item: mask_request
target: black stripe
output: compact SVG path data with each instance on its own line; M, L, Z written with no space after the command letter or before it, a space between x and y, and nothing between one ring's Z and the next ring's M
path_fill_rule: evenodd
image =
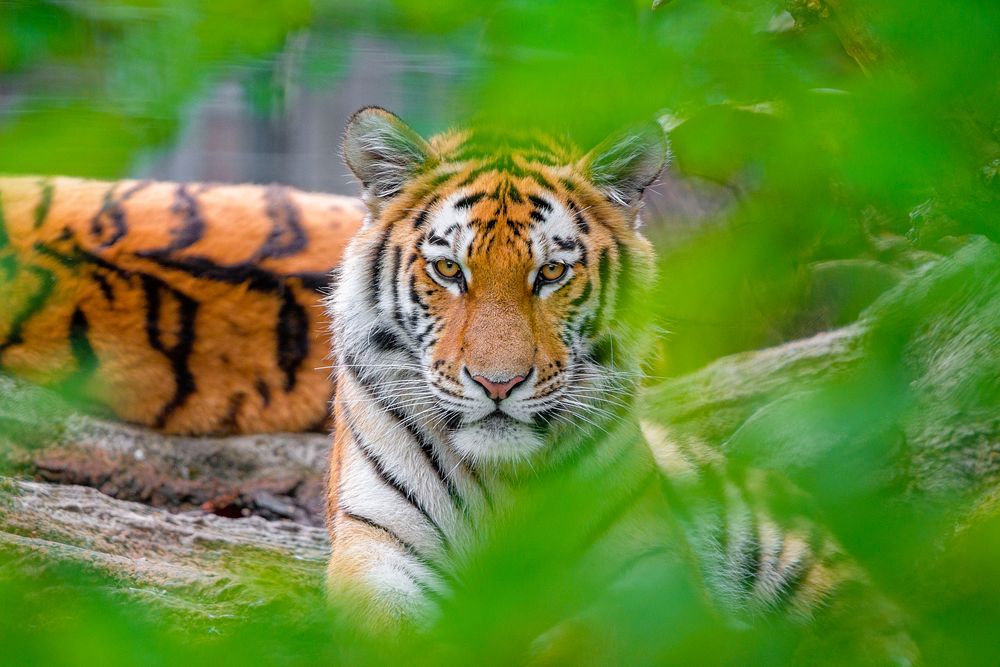
M180 217L182 222L181 227L170 230L172 241L164 249L157 251L150 251L150 255L158 255L163 256L190 247L203 238L206 226L201 216L197 202L187 190L186 184L179 184L176 190L174 201L171 206L171 212Z
M325 293L331 282L330 274L309 272L285 274L279 274L263 269L253 262L226 265L218 264L209 258L198 256L190 256L179 258L159 256L159 251L138 251L135 255L148 259L165 268L184 272L196 278L214 281L232 285L245 284L248 289L260 292L279 293L288 288L288 281L294 279L300 281L303 287L317 293Z
M92 271L92 277L105 299L109 303L114 303L115 299L113 288L108 279L105 275L95 270L96 271Z
M375 394L381 407L397 421L398 425L404 429L418 444L428 463L435 473L439 480L444 486L454 505L459 508L462 513L468 517L469 509L465 500L460 494L452 479L447 474L441 464L433 445L427 437L394 408L384 403L381 397Z
M175 391L173 396L163 407L154 422L156 428L162 428L173 413L185 404L189 397L197 392L194 377L189 367L189 361L196 337L195 324L199 304L191 298L167 285L159 279L143 274L140 279L146 299L146 331L147 339L151 347L167 357L170 362L175 380ZM167 294L176 302L178 309L178 329L176 333L177 343L172 347L167 347L161 337L160 322L162 318L162 294Z
M81 309L77 308L71 317L69 333L69 341L72 355L76 364L75 372L68 384L73 385L73 389L79 389L94 372L99 364L98 358L89 340L89 322Z
M545 178L541 173L535 170L526 170L525 174L546 190L554 193L556 190L552 183Z
M55 261L65 268L72 269L76 269L80 264L82 259L79 253L76 253L68 255L60 253L40 242L35 242L32 247L37 254L44 256Z
M452 479L447 475L438 458L431 441L397 409L385 401L383 396L374 388L367 384L356 370L357 365L354 359L348 359L349 366L348 370L356 382L370 397L374 398L379 407L393 418L401 428L405 430L414 440L426 458L427 462L443 485L452 501L464 514L468 517L468 507L466 501L461 496Z
M392 281L391 286L391 295L392 303L390 304L395 322L401 331L408 333L402 312L399 296L399 288L398 284L402 249L397 245L393 250L391 272ZM392 336L396 341L394 347L390 348L383 348L387 350L392 349L398 351L406 351L402 343L393 333Z
M552 241L562 250L567 251L572 250L577 247L578 243L575 239L568 239L558 236L553 236Z
M494 500L492 494L489 489L480 477L478 472L472 465L462 460L461 465L462 469L470 476L482 495L489 509L494 509ZM455 416L447 421L450 428L457 428L461 421L462 417L457 413L449 413Z
M523 203L523 198L519 189L512 183L508 181L507 196L512 202L517 203Z
M227 411L222 417L217 420L216 431L222 433L233 433L237 431L238 423L238 417L246 402L247 396L246 392L239 391L229 395Z
M532 151L532 150L520 152L519 156L523 161L536 163L548 166L553 166L557 163L554 157L542 149Z
M386 327L376 327L369 336L368 339L374 349L383 352L396 352L406 350L397 335Z
M75 363L74 368L66 378L58 382L53 388L62 395L74 399L81 399L86 397L86 385L96 371L99 365L99 360L93 348L89 338L89 322L81 309L76 307L71 317L68 332L68 340L71 354Z
M123 193L120 198L115 198L114 194L119 184L115 182L105 194L101 208L91 220L91 233L101 242L99 247L106 248L111 247L128 233L128 228L125 214L122 204L134 195L151 184L152 180L145 180L137 183ZM105 222L110 223L111 234L107 239L101 240L106 230Z
M418 333L416 343L418 348L423 349L434 344L435 340L428 344L427 345L426 341L433 331L436 324L433 320L428 323L423 331Z
M297 372L309 353L310 348L309 331L309 320L306 311L296 300L291 290L287 290L283 294L276 325L276 346L277 364L285 375L284 391L289 392L295 388L297 381Z
M751 508L747 507L749 514L749 525L748 529L750 542L749 548L744 547L737 555L737 562L735 575L738 585L747 593L752 591L759 577L762 554L762 547L758 532L759 528L757 520ZM744 526L736 526L736 530Z
M355 427L350 411L345 408L347 419L354 440L357 447L378 477L382 482L391 488L412 506L420 512L437 533L447 548L448 542L443 531L427 510L420 502L412 490L394 476L392 472L387 469L379 457L366 444Z
M130 188L124 192L119 201L122 202L126 201L134 195L147 187L154 182L148 178L135 184Z
M812 558L814 554L813 546L809 543L806 548L800 556L795 562L790 572L781 578L779 591L780 597L778 601L779 607L784 607L791 602L803 583L806 577L813 566ZM783 545L783 549L788 547Z
M485 193L479 192L481 193L474 193L461 198L454 204L454 209L463 209L470 208L480 201L485 197Z
M414 219L414 229L420 229L425 224L431 209L437 202L439 198L436 194L430 198L430 199Z
M398 420L400 425L407 429L416 440L439 480L443 483L452 502L467 518L470 517L468 504L459 492L452 479L446 473L431 443L424 434L400 419L400 415L394 412L392 416Z
M436 175L429 181L429 187L434 188L441 186L453 177L457 175L458 171L446 171Z
M271 397L270 389L266 381L261 378L258 378L255 384L255 388L262 401L264 407L268 407L270 405Z
M590 228L579 207L572 199L567 199L567 206L573 214L575 223L580 232L586 235L590 233Z
M287 257L303 250L307 244L307 236L301 224L300 211L290 196L287 188L279 185L271 185L265 191L266 212L272 223L272 228L267 239L257 255L259 259Z
M423 566L445 581L449 579L441 568L431 559L424 556L413 546L401 538L392 530L373 520L348 510L341 506L339 510L345 517L376 529L386 534L400 545L406 552ZM437 598L438 593L411 575L411 579L425 592Z
M0 359L7 348L24 343L23 330L27 322L41 310L53 293L56 283L54 274L48 270L35 266L27 266L24 270L36 276L39 282L37 290L28 298L23 307L13 319L6 340L0 342Z
M101 208L91 220L91 233L99 242L100 247L107 248L112 246L125 236L128 231L124 213L118 201L113 198L117 183L106 192ZM106 224L110 225L111 233L105 239Z
M529 195L528 198L531 203L536 207L546 212L546 213L550 212L554 209L551 204L542 198L535 195Z
M530 177L543 187L554 192L552 185L537 171L523 168L516 163L513 156L508 154L497 155L493 156L490 160L472 169L457 187L462 187L473 183L480 175L491 172L501 172L517 178Z
M605 248L600 252L598 270L599 274L598 297L598 304L595 314L595 321L593 328L595 332L599 330L604 317L604 312L607 305L608 295L610 291L611 267L611 262L609 250Z
M383 268L382 264L389 238L390 230L388 229L383 232L377 245L373 256L370 263L369 275L372 276L370 284L370 294L372 304L377 310L380 304L380 292Z
M583 290L579 296L571 301L571 306L578 307L584 303L589 299L592 292L592 284L589 280L585 285Z
M729 532L726 528L726 519L733 511L726 493L726 482L720 474L712 468L707 466L700 466L699 470L700 476L698 489L692 489L698 496L701 503L707 508L714 511L719 524L715 527L714 533L721 552L726 553L730 547ZM686 451L685 456L691 456Z
M106 193L101 208L91 221L91 233L100 243L100 247L105 248L111 247L127 234L128 230L125 213L121 204L149 185L153 181L145 180L131 186L117 201L113 195L118 184L114 184ZM106 230L105 222L110 223L111 233L107 238L102 240Z
M410 273L409 280L409 296L416 306L420 308L423 313L429 313L429 307L426 302L421 299L416 287L416 276Z
M41 183L41 195L40 200L35 209L34 222L34 229L39 229L42 225L48 216L51 206L53 194L53 187L51 182L44 179Z

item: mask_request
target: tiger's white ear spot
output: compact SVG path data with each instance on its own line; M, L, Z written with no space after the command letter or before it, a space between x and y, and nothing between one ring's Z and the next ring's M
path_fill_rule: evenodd
M430 148L426 141L394 114L379 107L366 107L355 113L347 123L343 140L343 155L348 165L364 186L367 199L385 199L398 193L408 179L412 178L430 160L431 154Z
M634 208L639 204L644 190L657 178L662 170L669 164L671 157L668 140L661 126L651 122L642 126L612 136L589 153L583 160L585 173L591 182L615 204L624 208Z

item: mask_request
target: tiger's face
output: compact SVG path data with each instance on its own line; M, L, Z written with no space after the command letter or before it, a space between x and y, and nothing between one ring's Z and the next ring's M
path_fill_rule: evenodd
M465 459L476 463L525 459L540 449L558 427L596 424L612 413L634 373L632 359L613 358L616 344L622 346L621 307L629 291L649 281L652 249L636 228L637 210L642 190L661 171L668 154L659 128L616 138L586 156L547 138L518 142L506 137L451 132L426 142L390 113L375 108L360 111L350 122L345 139L345 157L364 185L370 212L368 223L348 250L333 315L340 362L369 371L380 363L398 366L371 377L399 390L400 405L416 406L448 432L453 448ZM362 307L361 281L354 274L368 276L369 302ZM340 318L361 318L352 325Z

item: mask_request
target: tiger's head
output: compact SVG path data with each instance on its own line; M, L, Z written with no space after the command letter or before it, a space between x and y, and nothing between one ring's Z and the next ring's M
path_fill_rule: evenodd
M637 228L642 191L656 178L670 157L665 137L656 124L615 136L586 154L550 137L510 137L487 132L450 132L425 140L393 114L371 106L354 115L347 126L343 149L347 163L362 183L369 214L365 225L347 249L330 307L338 372L353 373L383 405L411 424L423 424L446 434L455 452L472 464L522 460L537 452L562 428L601 423L627 395L637 360L628 357L622 304L652 279L653 249Z

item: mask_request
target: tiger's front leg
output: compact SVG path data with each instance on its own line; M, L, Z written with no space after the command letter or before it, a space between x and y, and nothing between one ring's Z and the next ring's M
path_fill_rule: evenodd
M331 599L349 602L359 608L373 627L389 627L415 617L425 617L431 613L433 595L427 585L420 583L420 577L432 577L426 572L418 572L420 566L400 545L396 539L378 526L347 513L341 513L331 519L332 554L327 573L327 585Z
M332 552L328 567L327 584L332 600L347 601L361 610L373 627L390 627L406 620L425 618L434 610L433 602L445 589L444 574L437 564L443 542L430 515L425 513L405 487L401 485L366 441L345 404L338 402L335 409L336 425L331 453L327 503L328 527L331 538Z

